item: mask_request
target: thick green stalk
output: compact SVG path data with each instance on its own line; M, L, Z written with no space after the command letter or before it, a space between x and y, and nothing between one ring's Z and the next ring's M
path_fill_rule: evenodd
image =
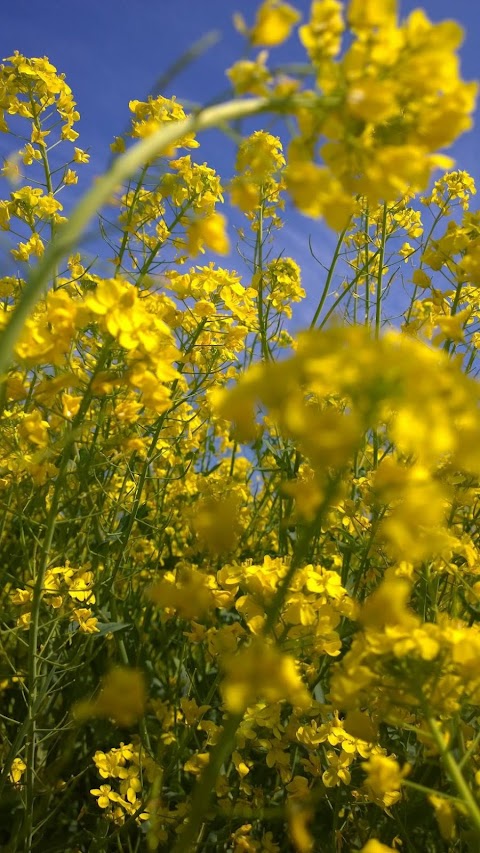
M209 763L204 770L194 790L189 818L173 849L172 853L190 853L192 846L197 838L209 807L211 794L223 763L231 753L235 734L243 718L243 713L229 715L224 726L220 739L212 751Z

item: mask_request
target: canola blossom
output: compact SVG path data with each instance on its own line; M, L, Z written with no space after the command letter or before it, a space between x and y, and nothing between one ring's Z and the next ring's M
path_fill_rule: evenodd
M0 65L0 133L19 142L3 164L0 227L12 274L0 276L0 551L1 583L0 848L7 851L229 851L233 853L433 851L460 853L480 846L480 391L477 356L480 345L480 212L474 208L475 180L452 160L447 150L471 125L478 85L461 77L462 26L451 20L433 24L422 9L403 17L396 0L313 0L308 18L284 0L263 0L251 22L236 14L233 23L245 39L245 55L226 70L233 98L190 117L174 96L131 101L129 130L112 141L113 166L70 212L69 186L84 187L92 153L80 148L77 104L64 76L48 59L13 54ZM287 204L336 232L333 257L322 256L323 283L309 281L296 258L284 255L281 238ZM236 120L234 174L221 175L201 158L202 128ZM275 48L296 37L304 50L304 74L275 69ZM102 251L93 257L78 238L93 221ZM405 294L401 320L391 316L391 291ZM306 329L294 336L290 322L300 304ZM246 270L230 267L236 238ZM228 223L232 206L243 223L236 236Z

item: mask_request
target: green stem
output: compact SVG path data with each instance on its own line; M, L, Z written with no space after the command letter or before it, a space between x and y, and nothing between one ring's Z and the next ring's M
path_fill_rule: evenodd
M265 362L270 361L270 355L267 337L267 324L264 309L263 269L263 199L259 207L258 223L258 228L256 240L254 269L258 276L258 297L257 301L262 357Z
M376 299L375 322L375 339L379 338L380 332L382 313L381 314L382 304L382 292L383 270L385 251L387 228L387 205L385 202L383 212L381 241L379 250L378 269L376 287Z
M440 729L436 721L430 715L426 719L448 774L455 786L465 806L468 811L475 830L475 834L480 842L480 807L465 779L460 768L451 752L446 745Z
M432 796L432 795L440 797L450 802L453 802L457 804L461 804L464 801L459 798L449 795L427 787L423 785L416 783L412 782L405 778L402 782L402 787L409 788L420 792L428 796Z
M365 213L365 324L368 329L370 322L370 283L369 279L370 271L369 244L369 228L370 230L369 212L368 207Z
M323 291L315 312L310 325L310 328L314 328L322 310L329 292L330 286L337 262L343 243L345 235L350 225L350 220L341 233L338 239L328 272L327 277Z

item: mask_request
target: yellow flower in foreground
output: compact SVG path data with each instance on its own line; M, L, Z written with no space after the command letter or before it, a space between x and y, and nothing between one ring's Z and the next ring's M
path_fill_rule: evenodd
M401 768L397 761L391 757L383 755L372 755L368 761L361 764L367 774L367 778L365 782L365 787L369 795L374 802L381 803L388 808L400 799L400 791L403 780L410 772L410 767L407 763Z
M74 714L77 719L100 718L111 718L118 726L129 727L142 717L146 702L146 691L144 678L142 672L136 669L118 666L111 670L103 679L101 689L96 699L77 703L74 709Z
M209 249L219 254L227 255L230 250L230 245L226 229L226 219L221 213L214 213L207 217L194 219L188 226L188 245L189 253L193 256L204 250L204 246Z
M337 231L342 230L348 223L354 208L354 201L350 195L344 191L340 182L325 168L308 161L294 161L285 169L286 186L294 204L302 213L313 218L323 216L330 227Z
M264 2L258 10L255 23L250 35L252 44L256 46L274 47L284 42L289 36L294 25L300 20L301 16L299 12L292 6L280 0L264 0Z
M312 62L319 62L323 59L336 56L340 50L344 28L343 14L343 6L340 0L314 0L311 7L311 19L307 24L299 28L299 37Z
M419 268L414 271L412 276L412 280L414 284L418 286L423 288L427 288L431 286L431 278L424 270Z
M365 846L361 849L360 853L395 853L394 849L382 843L376 839L370 839Z
M285 655L277 648L268 644L263 640L259 639L237 653L224 659L223 664L226 675L221 687L224 702L228 710L234 713L242 713L246 707L262 698L271 703L287 700L293 705L306 709L311 706L312 700L298 673L295 661L292 657Z
M200 501L193 523L193 527L200 541L209 551L217 554L230 551L236 545L238 529L238 519L240 507L238 497L233 494L223 495L222 499L206 498Z
M378 27L390 27L395 26L397 17L397 0L360 0L351 0L348 9L347 18L351 28L359 32Z
M288 820L288 828L289 834L294 846L296 853L311 853L314 849L315 841L308 827L308 823L312 820L313 815L311 809L300 806L289 799L287 808Z
M50 428L48 421L43 420L39 411L36 410L27 414L22 421L19 428L19 431L22 437L26 438L32 443L41 447L45 447L48 442L48 431Z
M393 578L389 578L384 581L367 599L359 615L359 622L368 629L380 630L389 625L401 626L408 631L418 626L418 618L407 606L411 591L411 586L406 580Z
M434 809L435 814L439 827L442 838L448 841L453 841L456 835L455 812L451 802L444 797L431 794L428 799Z

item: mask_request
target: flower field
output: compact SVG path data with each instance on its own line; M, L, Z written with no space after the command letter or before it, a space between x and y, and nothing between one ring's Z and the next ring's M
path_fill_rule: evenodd
M235 25L245 38L245 55L226 70L232 98L189 113L177 99L158 95L130 102L127 132L112 139L110 168L95 180L85 178L91 153L80 147L77 105L67 80L49 60L15 53L0 64L0 130L12 153L3 162L0 208L0 573L0 850L6 853L209 852L254 853L460 853L480 850L480 397L480 212L474 208L475 181L447 151L472 124L478 84L461 78L462 27L451 20L433 24L421 9L403 17L394 0L313 0L309 19L283 0L264 0L252 22L235 15ZM282 227L290 209L327 225L334 247L312 282L282 247ZM225 132L237 147L234 176L217 174L202 158L202 132L209 127ZM303 45L304 65L276 68L274 49L292 39ZM301 307L304 331L293 334L292 317ZM231 265L237 243L243 271Z

